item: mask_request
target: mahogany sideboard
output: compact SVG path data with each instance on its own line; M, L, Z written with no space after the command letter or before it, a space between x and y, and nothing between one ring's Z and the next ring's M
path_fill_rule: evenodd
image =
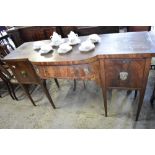
M55 48L53 52L46 55L41 55L37 52L33 50L33 42L24 43L19 47L4 58L4 61L8 59L13 59L28 58L33 64L37 72L40 77L45 79L52 78L74 79L81 80L94 80L97 84L101 86L104 100L105 116L107 116L107 91L109 88L113 88L135 90L139 90L139 99L137 112L136 117L136 122L139 116L142 105L146 87L152 57L155 56L155 32L130 32L128 33L106 34L100 35L101 39L100 43L96 44L95 50L87 53L83 53L78 50L79 45L75 45L70 53L62 55L57 53L57 48ZM87 35L79 38L83 41L87 39ZM43 42L46 44L50 43L50 40L45 40L41 42Z

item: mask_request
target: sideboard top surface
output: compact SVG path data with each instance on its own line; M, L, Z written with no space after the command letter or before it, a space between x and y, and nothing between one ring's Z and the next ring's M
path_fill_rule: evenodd
M67 54L61 55L57 53L57 49L53 50L55 51L46 55L42 56L37 52L33 50L33 43L35 42L27 42L23 44L16 49L4 58L7 59L14 59L27 58L31 61L36 62L48 62L55 63L68 62L68 63L81 61L85 60L92 59L95 57L112 57L123 56L128 55L132 57L132 56L139 55L146 56L150 57L155 56L155 32L149 31L151 32L134 32L122 33L106 34L100 35L101 39L101 42L96 44L95 50L92 51L87 53L81 53L78 49L80 45L74 45L72 51ZM80 37L81 41L85 41L88 37L89 36L82 36L84 37ZM40 42L47 44L51 42L50 40L45 40Z

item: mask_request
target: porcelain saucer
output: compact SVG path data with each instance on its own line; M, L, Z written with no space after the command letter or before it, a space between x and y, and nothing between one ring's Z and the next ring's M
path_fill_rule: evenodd
M63 47L63 43L62 45L59 46L61 47L59 47L57 52L60 54L64 54L70 52L72 50L72 46L68 45L69 46L64 45L67 47Z
M79 39L77 40L76 41L72 43L73 42L68 41L69 45L76 45L80 43L82 41Z

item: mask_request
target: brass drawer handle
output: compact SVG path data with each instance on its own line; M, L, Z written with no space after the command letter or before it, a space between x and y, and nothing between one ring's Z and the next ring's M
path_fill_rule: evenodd
M90 72L88 68L84 68L83 71L84 69L85 74L89 74Z
M39 70L40 69L36 68L36 73L39 74Z
M22 71L20 72L23 77L27 77L27 72L26 71Z
M37 66L34 66L34 68L37 74L39 74L39 70Z
M122 81L127 80L128 76L128 72L121 72L119 73L120 77L120 80L124 80Z

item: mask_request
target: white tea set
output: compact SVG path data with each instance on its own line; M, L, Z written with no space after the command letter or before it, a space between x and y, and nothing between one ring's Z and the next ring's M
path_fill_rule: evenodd
M78 34L77 34L72 31L68 34L68 39L66 43L64 39L58 33L54 32L53 31L53 35L49 38L51 38L51 43L47 44L44 44L40 42L35 42L33 45L33 49L36 50L40 50L39 53L44 54L45 54L53 50L53 47L58 47L57 51L59 54L63 54L67 53L71 51L73 47L71 47L80 43L79 50L82 52L88 52L93 50L94 48L95 50L95 43L96 43L100 42L101 38L97 34L93 34L88 36L87 40L81 43L81 41L78 36Z
M68 34L68 42L66 42L66 44L64 39L62 39L61 35L59 35L55 32L54 32L52 37L51 35L51 39L52 41L50 45L55 46L59 46L58 50L56 51L60 54L64 54L70 52L72 49L72 45L76 45L80 43L81 42L77 34L72 31Z

